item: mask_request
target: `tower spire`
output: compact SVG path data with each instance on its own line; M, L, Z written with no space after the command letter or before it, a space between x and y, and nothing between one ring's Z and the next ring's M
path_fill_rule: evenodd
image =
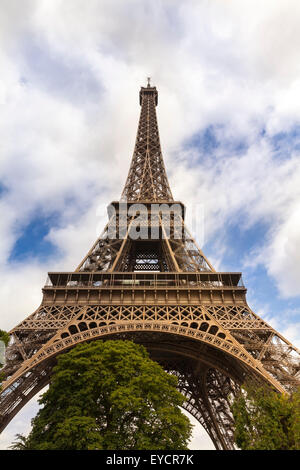
M134 151L126 183L120 201L128 203L128 211L124 220L122 213L122 205L117 202L112 203L113 208L111 217L102 234L82 261L75 271L95 271L130 272L148 270L164 272L171 271L182 272L215 271L213 267L186 228L184 222L184 206L180 201L175 202L171 192L162 156L156 113L156 108L158 101L158 94L156 87L150 86L149 76L147 87L141 87L140 96L141 111ZM145 210L144 214L145 220L140 224L148 230L139 232L137 240L131 236L137 221L136 217L133 213L136 203ZM166 213L161 213L168 210L170 221L167 235L166 228ZM154 239L151 235L157 229L158 238ZM121 237L122 226L125 230Z
M140 101L141 109L134 151L128 175L122 195L122 199L126 199L133 202L143 201L162 202L172 201L173 199L164 164L161 148L156 113L156 108L158 101L158 94L156 87L150 86L150 77L148 77L148 82L147 87L141 87L140 94Z

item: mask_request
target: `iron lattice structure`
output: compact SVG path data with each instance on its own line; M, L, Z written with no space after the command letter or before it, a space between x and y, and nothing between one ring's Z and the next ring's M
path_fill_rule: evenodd
M103 232L74 272L50 272L43 293L42 303L36 311L10 331L12 340L7 350L7 363L3 370L6 379L3 385L0 408L0 430L2 431L23 406L50 381L52 369L56 362L56 356L79 343L96 339L128 338L145 345L153 358L163 365L166 370L178 376L179 388L186 398L185 407L204 427L217 449L233 449L233 421L230 409L230 401L246 380L268 384L281 393L289 392L299 385L299 351L288 341L249 308L246 299L246 290L241 279L241 273L216 272L185 227L184 212L170 217L168 228L162 211L153 213L153 203L184 208L183 204L173 201L162 156L156 115L157 89L149 85L140 91L141 112L133 157L120 204L114 201L109 208L109 221ZM136 226L136 213L130 209L139 202L148 209L144 219L145 227L150 218L158 236L153 241L148 232L137 240L130 235ZM125 216L121 214L120 207L126 203L128 209ZM181 239L176 236L175 229L180 227Z

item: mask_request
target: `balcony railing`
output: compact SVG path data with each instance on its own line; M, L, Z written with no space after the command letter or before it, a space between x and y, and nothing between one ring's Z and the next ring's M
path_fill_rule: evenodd
M149 287L157 288L165 286L183 288L199 288L244 287L242 279L241 273L214 273L210 272L188 273L180 273L170 272L166 273L156 272L138 272L132 273L116 272L112 273L106 272L50 272L45 287L93 288L116 287L130 288Z

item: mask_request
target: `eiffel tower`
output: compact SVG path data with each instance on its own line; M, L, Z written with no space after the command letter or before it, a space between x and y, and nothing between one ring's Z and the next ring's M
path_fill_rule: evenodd
M74 272L50 272L43 293L42 303L38 309L10 331L11 343L7 350L7 360L4 370L5 380L1 394L0 415L1 432L27 402L50 382L52 369L59 354L72 348L79 343L99 339L131 339L146 346L152 358L178 377L178 388L186 397L184 408L196 418L207 432L217 449L234 449L233 437L234 425L229 403L245 381L268 384L280 393L289 393L300 384L299 351L287 340L250 309L246 300L246 290L239 272L216 272L183 223L185 212L183 204L173 199L162 156L156 113L158 92L148 79L147 87L142 87L139 94L141 111L132 162L120 201L113 201L108 208L108 222L102 233Z

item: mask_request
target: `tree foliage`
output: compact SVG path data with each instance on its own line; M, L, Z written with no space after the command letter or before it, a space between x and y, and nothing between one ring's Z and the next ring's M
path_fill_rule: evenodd
M79 345L69 352L59 356L49 388L39 401L43 406L32 421L32 429L25 441L19 435L20 448L43 450L58 449L80 450L91 449L185 449L191 436L192 425L179 408L183 403L184 397L176 390L177 378L166 373L160 365L150 359L145 348L130 341L112 340L104 342L100 340ZM18 440L13 447L18 448Z
M7 346L9 342L10 338L10 335L5 331L0 329L0 340L4 342L5 346Z
M13 450L26 450L28 449L27 444L27 438L24 436L20 434L16 434L15 439L9 448Z
M4 343L5 347L8 345L10 338L9 334L5 331L0 329L0 341L2 341ZM3 374L0 373L0 391L1 389L1 385L3 378ZM1 369L3 365L0 360L0 369Z
M235 421L235 441L238 447L244 450L293 450L300 449L300 389L290 396L284 394L280 394L266 387L259 387L249 386L244 388L240 394L235 400L232 406L232 410Z

